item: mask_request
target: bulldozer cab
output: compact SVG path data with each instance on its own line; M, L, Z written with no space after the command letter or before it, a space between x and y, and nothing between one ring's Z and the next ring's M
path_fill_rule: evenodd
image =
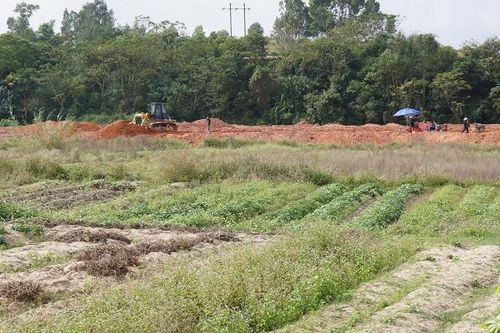
M165 103L157 102L153 102L148 105L148 112L151 118L155 120L170 120L171 118L170 114L167 111L166 105Z

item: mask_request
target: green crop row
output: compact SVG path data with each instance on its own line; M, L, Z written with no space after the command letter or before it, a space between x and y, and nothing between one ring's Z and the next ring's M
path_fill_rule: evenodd
M355 207L366 197L375 197L381 194L382 192L379 186L369 183L360 186L351 191L348 192L333 200L329 203L320 207L308 216L309 219L318 219L339 221L347 212Z
M331 201L348 190L346 186L342 184L336 183L321 187L301 200L294 201L279 211L277 213L275 220L282 223L285 222L289 222L299 220L323 205Z
M422 193L424 189L422 185L412 184L405 184L392 191L388 192L372 205L352 221L355 224L367 228L384 228L398 220L404 211L407 200L414 195Z
M172 224L185 225L202 228L216 226L234 229L261 215L271 213L280 209L290 201L300 200L303 196L314 189L314 185L306 183L257 181L244 183L225 182L203 185L195 188L175 189L165 186L146 192L138 192L109 202L82 206L66 211L54 212L51 217L56 218L65 218L105 224L115 223L138 224ZM267 226L260 226L264 230ZM266 223L262 219L261 223Z

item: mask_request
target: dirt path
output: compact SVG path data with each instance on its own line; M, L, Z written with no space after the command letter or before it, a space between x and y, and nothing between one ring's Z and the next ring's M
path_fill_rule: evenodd
M329 306L318 313L307 316L298 322L278 332L322 332L377 333L388 332L433 332L446 329L448 333L463 332L481 332L479 325L484 317L492 315L498 310L499 300L497 296L477 296L485 288L490 288L498 282L500 258L500 246L483 246L470 249L451 248L441 248L420 252L415 262L406 263L387 276L378 279L362 286L355 294L351 302ZM457 316L456 320L448 320L453 315ZM470 305L470 299L479 298Z

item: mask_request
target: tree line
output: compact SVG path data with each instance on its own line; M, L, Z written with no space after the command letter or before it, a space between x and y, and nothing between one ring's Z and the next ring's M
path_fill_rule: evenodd
M459 49L441 45L432 34L417 34L406 36L397 30L397 18L380 12L380 6L376 0L287 0L280 1L280 15L276 20L273 33L267 37L259 23L251 25L245 37L230 37L226 30L206 34L199 25L190 36L181 22L154 22L145 16L138 16L133 25L116 25L113 13L102 0L86 3L78 12L65 10L60 30L56 33L54 21L43 23L36 30L30 26L30 18L39 6L20 2L16 7L12 18L8 18L8 32L0 35L0 119L8 119L23 124L36 121L65 119L107 121L144 111L149 101L164 101L175 119L190 121L211 115L234 123L261 124L291 124L303 120L320 124L336 122L345 124L384 123L394 121L392 114L402 107L419 108L426 119L440 122L458 122L466 115L474 121L488 123L500 121L500 41L496 36L480 44L470 43Z

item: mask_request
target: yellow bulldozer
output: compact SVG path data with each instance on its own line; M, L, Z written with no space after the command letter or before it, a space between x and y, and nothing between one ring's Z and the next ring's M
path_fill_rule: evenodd
M153 102L148 104L148 112L139 113L134 115L132 122L134 124L145 127L155 130L164 131L177 131L177 126L176 121L172 119L170 115L167 111L166 104L159 102Z

